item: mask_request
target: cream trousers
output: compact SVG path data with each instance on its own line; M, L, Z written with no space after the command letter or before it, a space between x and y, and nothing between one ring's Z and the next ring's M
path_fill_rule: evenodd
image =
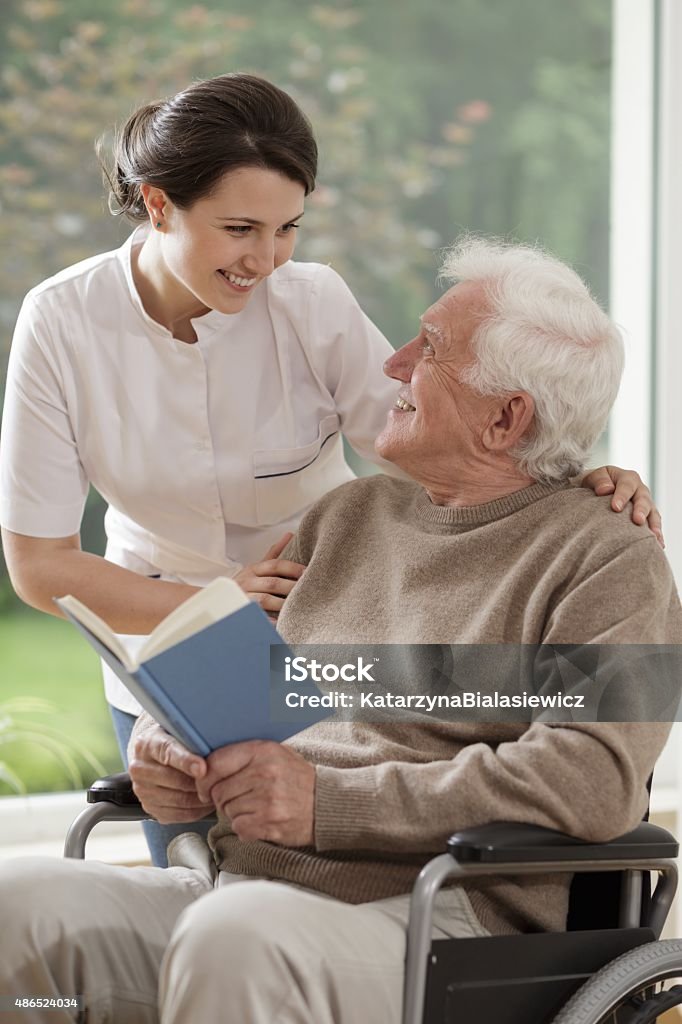
M97 1024L359 1024L400 1024L408 895L354 906L289 884L216 873L208 847L198 835L178 837L169 847L169 869L117 867L96 862L36 858L0 863L0 996L4 1010L14 997L84 997L86 1011L5 1010L0 1016L3 1024L62 1024L76 1020ZM440 893L434 925L434 938L488 935L476 918L465 894L457 888Z

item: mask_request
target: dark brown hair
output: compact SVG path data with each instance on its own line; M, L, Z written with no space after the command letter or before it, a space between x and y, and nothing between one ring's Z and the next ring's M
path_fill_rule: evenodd
M130 117L118 134L115 142L113 167L109 171L101 157L102 143L96 145L110 193L110 209L134 221L145 220L147 215L140 189L140 184L147 183L162 188L174 205L187 210L198 200L209 195L225 173L244 167L258 167L276 171L304 186L306 196L314 189L317 166L317 147L309 120L289 95L260 77L239 73L233 73L196 83L170 99L143 106Z

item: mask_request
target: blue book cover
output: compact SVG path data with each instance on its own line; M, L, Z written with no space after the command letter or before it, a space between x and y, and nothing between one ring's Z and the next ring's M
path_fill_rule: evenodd
M271 675L270 655L273 644L287 653L284 642L261 609L251 602L140 663L139 667L129 671L118 656L60 599L58 603L65 614L139 702L159 724L195 753L205 757L214 750L231 743L255 739L282 741L330 715L331 710L317 707L278 717L276 709L282 704L281 695L273 692L273 688L282 685L277 673ZM312 682L301 685L287 684L287 688L301 693L321 695Z

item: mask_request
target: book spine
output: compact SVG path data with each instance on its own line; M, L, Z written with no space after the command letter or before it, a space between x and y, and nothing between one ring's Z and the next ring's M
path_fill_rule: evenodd
M163 728L185 745L188 749L202 757L207 757L211 752L211 748L203 737L194 727L166 694L144 663L131 674L138 682L147 697L147 709Z

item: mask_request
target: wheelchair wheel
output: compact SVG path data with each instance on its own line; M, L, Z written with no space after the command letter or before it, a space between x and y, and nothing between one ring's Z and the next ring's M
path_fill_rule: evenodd
M682 1004L682 983L664 990L664 982L682 977L682 940L664 940L646 944L627 952L603 968L579 989L553 1020L551 1024L653 1024L666 1010Z

